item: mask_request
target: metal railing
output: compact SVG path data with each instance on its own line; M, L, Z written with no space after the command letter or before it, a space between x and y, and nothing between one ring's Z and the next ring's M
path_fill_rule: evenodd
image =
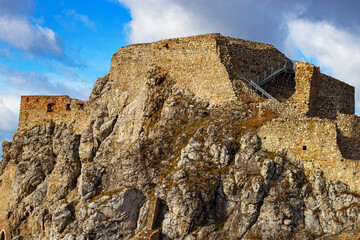
M249 87L257 92L260 96L265 97L274 101L278 102L280 102L261 87L261 86L265 84L277 76L283 73L293 73L295 68L295 65L297 61L291 60L286 60L282 63L280 63L276 66L266 71L263 73L261 78L260 75L255 78L255 81L249 80L248 79L244 77L240 77Z
M255 83L260 86L263 85L282 73L286 72L290 72L294 71L294 68L296 61L286 60L284 62L277 65L278 66L273 67L270 69L265 71L262 78L261 75L257 76L255 79Z
M256 90L260 92L262 96L272 100L276 102L280 102L277 99L272 96L262 88L253 81L251 80L249 80L244 77L240 77L240 79L244 80L247 85L251 88Z

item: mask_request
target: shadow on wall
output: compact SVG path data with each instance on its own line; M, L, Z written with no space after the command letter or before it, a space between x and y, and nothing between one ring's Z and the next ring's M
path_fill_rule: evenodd
M337 138L338 145L342 155L344 158L354 160L359 160L360 158L360 150L359 152L360 147L360 143L358 138L345 136L344 135L339 129L338 131Z

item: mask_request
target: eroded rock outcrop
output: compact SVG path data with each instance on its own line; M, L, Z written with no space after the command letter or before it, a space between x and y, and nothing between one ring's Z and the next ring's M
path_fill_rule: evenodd
M96 82L87 104L90 110L86 127L80 132L74 130L68 122L60 124L49 121L28 129L21 129L15 133L12 143L3 143L4 154L0 170L0 226L14 239L224 239L313 239L337 236L356 228L360 222L360 196L344 183L326 179L321 169L306 170L301 159L286 149L277 149L271 153L265 149L257 133L260 128L280 115L279 105L260 98L244 85L233 84L231 76L222 76L222 81L228 81L223 100L219 94L215 99L211 96L223 90L211 86L211 81L197 88L205 77L193 72L180 77L184 69L176 69L169 58L165 62L158 61L159 51L171 51L172 47L183 40L197 50L206 42L205 55L208 50L212 53L194 61L219 58L216 66L227 74L237 67L230 60L238 55L230 51L238 45L241 61L254 51L256 56L273 56L279 59L285 57L270 45L245 42L212 35L204 37L204 43L193 42L193 38L156 43L150 46L132 46L121 50L114 55L111 72ZM148 61L139 67L130 53L138 47L149 57L152 51L158 57L137 61ZM247 77L254 75L251 69L243 71ZM218 44L223 41L228 41L228 46ZM183 55L191 54L185 47ZM187 77L198 78L193 83Z

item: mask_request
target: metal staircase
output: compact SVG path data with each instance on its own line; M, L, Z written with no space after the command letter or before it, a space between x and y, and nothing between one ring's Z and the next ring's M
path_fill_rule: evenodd
M241 78L247 85L261 96L274 101L279 102L277 99L272 96L267 92L261 86L265 85L265 84L281 74L286 73L293 73L294 71L295 61L285 60L284 63L278 64L275 68L271 68L270 70L265 71L263 75L260 75L255 78L255 81L246 79L245 77L241 77Z
M262 88L253 81L251 80L246 79L245 77L241 77L242 81L243 79L247 85L252 89L256 90L257 94L258 92L260 96L270 99L274 101L279 102L277 99L272 96Z

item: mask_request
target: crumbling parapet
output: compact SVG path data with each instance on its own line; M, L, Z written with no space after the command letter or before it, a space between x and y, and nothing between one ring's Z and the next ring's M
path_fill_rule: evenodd
M319 168L324 172L324 176L328 179L345 182L354 191L360 192L359 188L360 184L360 162L352 160L346 158L341 150L341 145L338 144L339 132L335 121L329 119L313 118L306 117L302 118L276 118L259 129L258 134L262 140L262 146L268 150L274 152L280 149L286 149L295 155L297 159L303 162L306 172Z
M325 118L330 119L336 119L338 114L339 113L354 114L355 104L354 96L355 92L354 87L347 84L336 79L321 73L319 67L302 62L297 62L295 68L295 80L296 84L295 89L295 93L285 102L287 110L283 114L290 116L304 117L304 116Z
M74 130L80 132L84 129L88 115L88 101L81 101L76 99L72 99L67 96L22 96L21 100L19 122L19 129L27 129L32 127L44 121L52 121L56 123L72 123Z

